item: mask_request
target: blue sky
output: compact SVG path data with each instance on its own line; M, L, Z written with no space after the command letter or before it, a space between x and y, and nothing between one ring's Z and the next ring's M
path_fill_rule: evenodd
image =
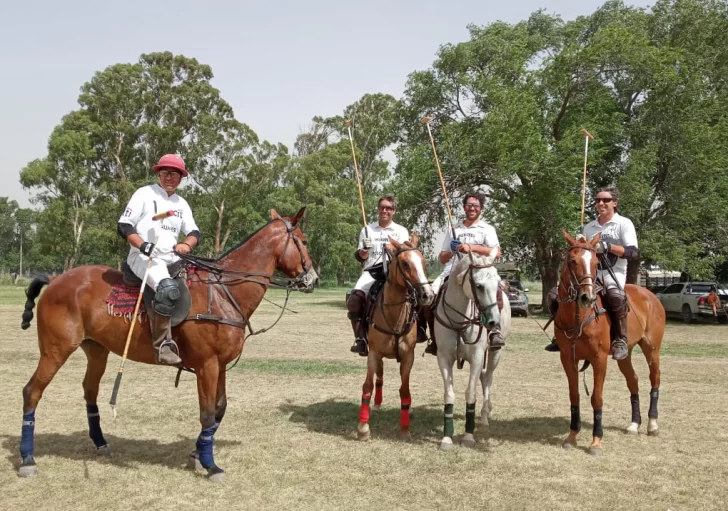
M63 115L76 108L80 86L97 72L114 63L136 62L141 53L169 51L191 57L211 66L215 75L213 83L232 106L238 119L248 124L262 139L291 145L314 115L336 115L364 94L382 92L400 98L408 73L430 67L440 44L468 40L467 23L482 25L498 20L517 22L541 7L568 20L592 12L604 2L597 0L522 0L515 2L460 0L438 1L418 0L350 2L324 0L294 1L136 1L117 2L4 0L0 9L0 67L4 73L0 85L0 174L5 194L27 208L30 194L18 184L19 171L30 161L44 156L48 137ZM647 6L653 2L627 1L628 5Z

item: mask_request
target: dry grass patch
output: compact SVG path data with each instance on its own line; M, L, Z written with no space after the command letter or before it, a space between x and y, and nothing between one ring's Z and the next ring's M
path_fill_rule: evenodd
M37 349L34 329L20 331L21 304L0 307L0 446L0 474L4 509L418 509L448 508L455 509L723 509L728 498L726 461L728 405L724 392L728 366L726 351L728 329L669 324L664 347L659 437L627 436L622 431L629 423L629 394L615 363L610 365L605 389L603 457L590 457L585 453L590 440L591 408L583 390L581 449L568 453L559 447L568 430L569 401L566 380L557 357L542 350L548 340L530 319L516 319L495 378L493 416L490 431L476 430L477 448L438 452L442 426L442 384L435 357L417 357L412 373L412 443L398 442L398 369L394 361L385 362L384 408L371 421L372 441L364 444L354 440L365 360L348 352L351 337L342 297L335 293L293 294L289 306L299 314L287 314L271 332L249 339L240 365L228 374L229 409L215 440L216 462L229 473L225 483L214 485L184 467L199 430L196 388L193 375L183 374L179 388L173 388L174 370L128 363L120 395L119 418L114 423L107 404L119 359L112 355L101 389L102 426L114 453L113 459L97 459L87 431L81 384L86 360L81 351L73 355L48 388L37 412L36 448L39 476L28 481L16 477L22 405L21 390L36 367ZM466 371L456 371L456 436L464 433ZM635 363L640 379L645 433L649 385L647 365L640 355ZM274 321L279 309L265 303L252 319L258 329Z

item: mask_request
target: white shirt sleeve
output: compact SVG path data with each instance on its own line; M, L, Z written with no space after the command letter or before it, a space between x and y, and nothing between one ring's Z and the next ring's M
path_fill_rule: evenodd
M447 227L445 234L445 235L441 249L441 252L450 252L450 246L452 239L452 229L448 228Z
M144 215L145 211L144 188L140 188L134 192L118 222L121 223L126 223L135 227Z
M499 240L496 232L494 227L490 226L485 230L485 235L484 244L489 247L499 247Z
M181 232L186 236L191 232L197 230L199 233L199 229L195 221L193 216L192 211L188 203L184 201L183 213L182 219Z
M624 218L624 220L621 224L621 240L624 246L629 246L638 247L638 243L636 234L636 230L631 220Z

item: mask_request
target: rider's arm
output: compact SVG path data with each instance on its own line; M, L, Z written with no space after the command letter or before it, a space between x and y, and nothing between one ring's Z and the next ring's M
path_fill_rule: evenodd
M493 253L495 253L495 258L500 257L501 254L500 247L492 247L484 245L470 244L461 245L461 251L467 251L468 249L472 252L480 255L489 256ZM468 248L462 248L462 247L466 246Z
M439 255L439 260L441 264L447 264L448 261L453 257L453 253L450 251L441 251Z

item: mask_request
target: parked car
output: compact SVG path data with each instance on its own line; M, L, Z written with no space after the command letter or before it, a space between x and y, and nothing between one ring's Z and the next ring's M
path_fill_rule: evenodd
M507 293L511 309L511 315L520 315L527 317L529 313L528 306L528 298L526 294L528 288L524 289L520 280L516 279L502 279L509 284L508 285Z
M722 323L728 323L728 292L715 282L707 281L696 281L694 282L682 282L672 284L656 295L660 300L668 316L678 316L686 323L690 323L699 317L712 318L713 312L706 300L711 288L715 285L723 308L719 312L718 321Z

